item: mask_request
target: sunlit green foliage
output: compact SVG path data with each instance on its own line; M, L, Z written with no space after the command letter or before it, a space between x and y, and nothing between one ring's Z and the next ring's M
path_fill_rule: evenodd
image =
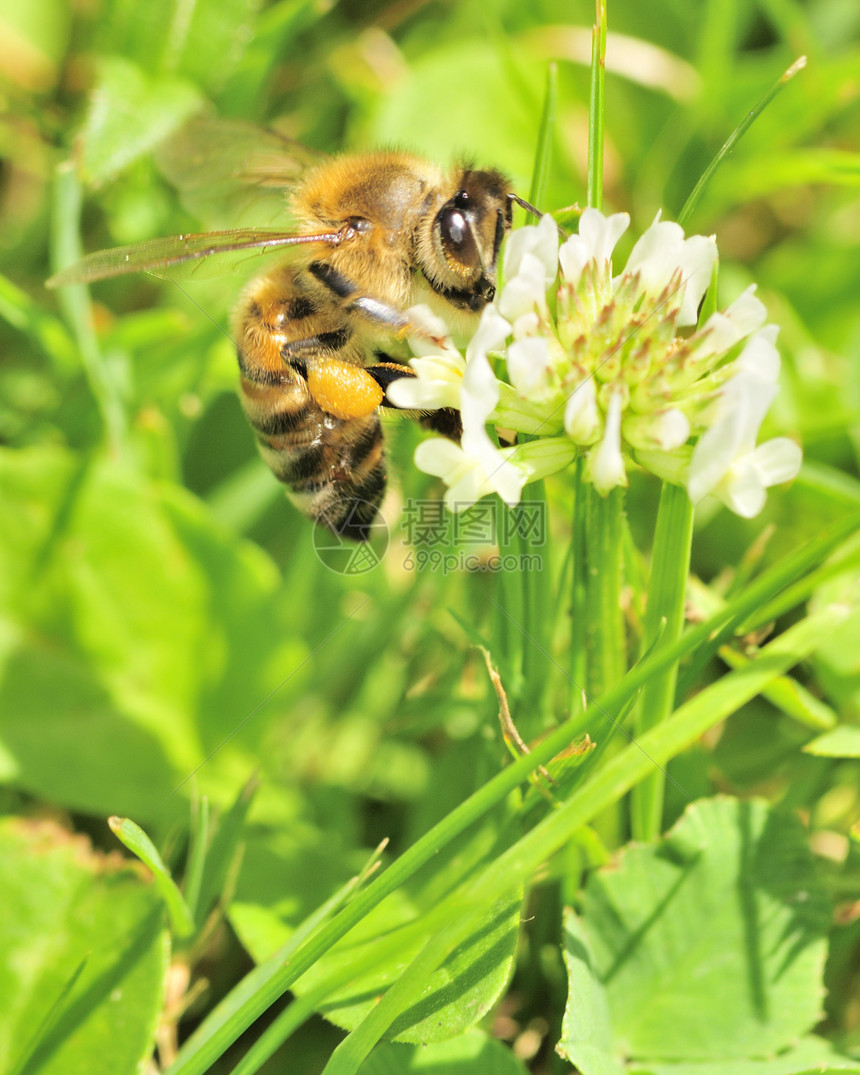
M0 768L3 784L0 964L0 1073L132 1072L154 1053L171 1071L428 1072L461 1075L626 1071L662 1075L796 1075L807 1070L858 1071L860 604L857 593L860 425L860 9L854 0L609 4L603 208L630 212L639 235L660 211L673 220L718 148L799 54L809 63L756 120L706 187L686 229L718 237L723 305L754 281L781 333L782 388L766 430L801 442L806 464L794 486L770 491L766 512L749 522L707 507L696 515L687 632L679 646L678 710L633 745L618 728L663 658L652 616L641 647L659 484L640 473L625 496L623 604L635 674L585 698L576 657L587 649L589 622L570 621L572 478L547 482L547 540L502 539L501 556L538 555L538 569L493 572L492 547L444 531L428 561L400 509L442 494L409 460L421 434L404 420L386 424L393 479L388 554L366 574L334 571L260 459L237 401L228 315L242 281L229 277L175 285L142 275L48 293L43 280L83 252L228 222L196 219L155 165L153 148L198 110L275 128L322 152L399 144L446 162L464 157L501 168L529 196L551 60L559 64L541 205L572 227L586 194L592 6L547 0L356 4L330 0L102 0L96 3L0 0ZM631 838L628 790L666 767L665 841L626 847L618 871L600 870ZM158 848L159 889L119 857L107 816L131 816ZM504 706L551 779L510 758L496 714ZM308 966L292 1002L246 1030ZM479 645L488 646L502 687L495 691ZM382 871L367 863L385 837ZM700 1021L678 1030L685 1003ZM176 902L163 917L159 890Z

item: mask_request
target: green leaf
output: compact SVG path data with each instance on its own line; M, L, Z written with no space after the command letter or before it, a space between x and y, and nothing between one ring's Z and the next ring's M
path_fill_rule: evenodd
M164 900L173 931L181 938L190 937L194 927L193 917L178 887L174 881L156 848L146 833L130 819L113 817L109 819L110 828L121 842L147 866L153 874L156 887Z
M478 1030L473 1030L443 1042L414 1045L393 1044L387 1043L376 1049L360 1068L360 1075L401 1075L405 1072L427 1075L497 1075L527 1075L527 1067L499 1041Z
M587 935L580 921L569 909L564 916L564 944L563 953L569 981L569 1000L565 1012L561 1039L557 1050L573 1063L583 1075L621 1075L623 1069L620 1061L613 1051L612 1030L606 988L595 974L593 956L590 949Z
M181 0L149 0L144 6L135 0L111 0L110 18L97 20L95 45L99 56L115 54L123 56L137 63L141 68L154 73L161 69L165 51L174 36L170 29L177 20L180 12L187 12L189 6Z
M0 916L0 996L0 1070L52 1075L135 1075L150 1055L157 1021L161 1010L169 950L161 900L141 868L114 856L94 852L84 837L74 836L53 823L4 818L0 823L0 889L3 893L3 912Z
M392 1024L386 1036L395 1041L421 1043L441 1041L471 1028L490 1010L509 981L512 971L520 922L521 900L519 895L488 909L469 936L425 982L420 1001L404 1011ZM354 1029L375 1006L379 995L406 970L414 957L421 951L439 924L431 915L401 927L385 913L371 916L375 926L374 935L349 944L349 938L305 975L293 990L299 995L330 980L336 986L319 1009L328 1019L347 1029Z
M293 990L300 999L317 992L323 1000L315 1005L326 1018L346 1029L356 1028L391 982L397 980L446 917L447 900L453 898L461 886L467 888L475 863L490 857L496 838L493 826L484 824L465 840L440 851L430 870L407 889L392 894L298 981ZM402 1014L387 1036L402 1042L434 1042L472 1028L498 998L512 973L518 931L521 896L519 891L501 903L488 908L472 934L428 980L420 1002ZM260 887L242 876L242 903L232 903L229 920L260 963L290 933L286 923L300 916L296 876L312 877L316 887L326 868L309 846L292 866L281 865L280 885L262 879ZM252 843L248 847L250 868L259 876L259 849ZM268 873L277 877L278 864L272 861ZM305 878L301 894L307 899Z
M819 736L802 747L805 752L819 756L831 757L854 758L860 757L860 727L843 725Z
M195 85L182 78L169 76L150 77L140 67L124 58L114 56L102 58L98 82L93 92L82 132L82 147L81 164L84 177L89 183L98 186L111 180L136 160L150 152L156 144L179 126L203 101Z
M177 3L164 56L165 69L180 73L211 92L218 89L230 75L243 55L251 38L256 13L260 4L259 0L198 0L192 5Z
M466 841L438 853L432 873L383 902L297 982L292 991L301 998L318 991L323 1000L315 1007L336 1025L352 1030L374 1006L379 995L399 977L445 919L447 900L455 897L459 885L467 886L474 864L490 854L494 845L494 827L485 824ZM488 909L470 936L428 980L420 1002L403 1013L387 1036L399 1042L431 1042L453 1037L474 1026L498 998L512 972L520 919L520 891ZM243 902L231 905L230 920L259 962L268 957L276 944L282 944L289 931L273 912L279 909L281 918L297 918L297 899L308 895L290 879L304 874L324 876L324 864L308 868L316 859L309 848L292 869L281 867L281 883L256 890L257 905L248 900L255 886L242 877ZM261 904L264 898L278 901L270 909Z
M717 799L694 803L659 846L630 846L615 867L593 874L586 888L582 919L594 958L594 974L606 989L616 1051L626 1056L678 1061L729 1061L768 1056L786 1048L820 1019L823 996L822 977L829 920L828 902L799 822L791 816L770 811L764 803Z
M659 1063L642 1066L634 1062L629 1069L629 1075L840 1075L844 1073L860 1071L860 1065L835 1050L830 1043L818 1037L810 1036L802 1039L794 1046L777 1056L756 1060L742 1060L693 1063Z
M253 779L244 785L233 804L217 821L211 840L205 848L199 888L195 905L195 914L198 925L202 925L206 918L218 901L228 902L229 896L226 890L240 855L245 833L246 819L257 789L257 780ZM201 838L198 832L194 839Z
M518 73L523 82L516 86L500 52L483 38L475 37L425 54L416 62L396 92L382 95L367 138L370 143L407 145L435 160L447 163L463 151L463 131L469 131L469 151L480 163L500 165L516 178L524 179L532 173L535 117L539 109L543 89L539 72L530 67ZM429 97L443 105L430 111L425 107ZM499 146L505 146L508 157L498 161ZM488 99L495 103L490 111L484 106ZM417 115L423 116L420 124L414 123ZM524 86L532 101L525 100ZM481 85L481 94L474 93L477 85ZM453 115L457 115L457 123L450 122Z
M102 815L118 814L150 820L178 788L190 792L189 777L218 804L234 799L236 783L259 763L258 743L266 728L259 706L287 683L306 655L304 644L285 634L276 600L278 576L265 554L216 527L204 506L180 488L156 485L121 462L97 458L84 468L66 451L44 448L16 452L0 450L0 498L4 506L4 524L0 529L0 601L5 617L0 634L1 767L21 785L64 805Z

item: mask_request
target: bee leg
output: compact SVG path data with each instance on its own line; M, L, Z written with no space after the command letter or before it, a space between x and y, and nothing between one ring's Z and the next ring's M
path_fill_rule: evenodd
M408 412L415 415L422 427L458 442L462 435L462 425L459 410L447 407L432 411ZM395 362L389 360L365 368L365 372L371 376L384 392L392 382L403 377L412 377L417 376L412 369ZM398 409L384 397L381 406ZM387 356L379 355L378 357L387 359Z
M426 340L440 347L446 343L446 337L435 335L409 317L407 313L382 301L367 295L361 295L354 298L346 309L360 314L375 324L384 326L390 329L392 334L400 338L411 336Z
M388 386L396 380L406 377L416 377L415 373L411 368L391 360L387 355L380 354L376 356L385 360L380 363L365 367L365 372L372 377L384 392L387 390ZM394 408L396 406L386 399L383 400L382 406Z
M364 293L347 277L326 262L313 262L307 270L331 292L338 304L345 313L358 315L377 326L384 327L392 334L400 338L413 335L441 345L446 341L442 338L435 336L413 321L404 311L389 303Z

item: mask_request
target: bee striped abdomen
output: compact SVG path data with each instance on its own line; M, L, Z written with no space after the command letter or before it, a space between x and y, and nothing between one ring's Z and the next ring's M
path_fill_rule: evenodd
M342 419L321 409L308 387L308 367L331 358L354 365L361 360L351 349L352 327L332 315L331 308L320 311L316 297L305 293L306 274L299 270L283 269L256 282L246 295L237 320L236 331L242 402L264 459L276 477L287 486L290 500L306 515L338 533L357 540L366 540L387 487L381 425L376 413Z

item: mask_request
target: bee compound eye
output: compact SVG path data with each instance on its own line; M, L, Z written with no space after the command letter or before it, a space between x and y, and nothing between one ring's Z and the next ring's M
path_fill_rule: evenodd
M465 242L468 230L468 226L464 215L458 210L452 210L447 213L442 222L443 237L448 244L454 247L462 246Z
M447 206L440 212L438 221L439 231L442 247L447 258L467 268L475 267L479 262L478 253L471 225L463 211L455 206Z

